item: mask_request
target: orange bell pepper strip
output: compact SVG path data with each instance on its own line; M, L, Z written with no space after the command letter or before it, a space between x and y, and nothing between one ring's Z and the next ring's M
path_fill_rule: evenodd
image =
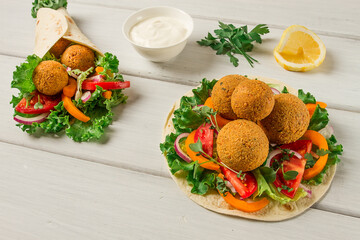
M95 68L95 72L98 74L99 74L104 71L104 68L99 66Z
M248 212L249 213L258 211L262 209L268 205L269 204L269 200L265 197L259 200L260 201L250 202L246 202L246 201L235 198L232 194L229 193L225 196L221 193L218 191L219 193L228 204L237 209L244 212ZM217 176L223 179L224 179L224 177L221 173Z
M308 169L305 169L303 177L306 181L314 177L320 173L326 165L328 157L328 153L327 155L321 156L319 158L313 167ZM319 149L329 150L328 149L328 145L326 140L324 136L321 134L315 131L311 130L307 130L304 135L303 137L308 139L312 141L313 144L317 145Z
M327 104L323 102L316 102L316 104L312 104L310 103L306 104L306 106L309 112L310 116L310 118L311 118L315 110L317 105L318 105L322 108L326 108L327 106Z
M223 127L232 120L229 120L224 118L219 115L221 114L216 114L216 120L220 129L221 128ZM209 107L210 108L214 110L213 102L212 101L211 97L210 97L205 101L204 105ZM215 120L214 116L211 116L212 119L211 119L215 124Z
M73 103L70 97L66 96L63 93L62 98L64 108L69 112L70 116L71 115L77 119L83 122L86 122L90 120L90 118L84 114L77 108L76 107Z
M105 91L107 92L103 92L102 94L104 98L109 99L110 99L112 95L112 91Z
M196 130L194 130L194 131L190 133L185 141L185 143L186 151L189 157L194 161L198 161L201 167L212 170L218 170L220 167L216 163L212 162L208 159L202 156L201 155L197 156L198 152L195 152L190 149L190 144L195 143L194 140Z
M70 98L74 96L76 91L77 86L77 82L74 78L70 77L69 76L69 81L68 85L63 88L63 94L68 97L70 97Z

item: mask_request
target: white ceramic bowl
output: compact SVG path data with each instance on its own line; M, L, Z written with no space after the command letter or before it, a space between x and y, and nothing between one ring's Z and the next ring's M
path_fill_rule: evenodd
M179 54L184 48L186 44L188 38L191 34L193 30L193 21L190 15L181 10L172 7L160 6L158 7L151 7L142 9L134 13L126 19L122 29L124 35L126 39L130 42L140 55L151 61L156 62L164 62L169 60L173 58ZM176 43L172 45L164 47L147 47L141 46L133 42L130 37L130 32L133 26L142 21L146 19L161 16L176 18L181 21L184 25L188 31L186 35Z

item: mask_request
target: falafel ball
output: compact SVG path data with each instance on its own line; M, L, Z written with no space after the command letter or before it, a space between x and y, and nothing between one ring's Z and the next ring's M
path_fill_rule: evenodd
M67 47L71 44L71 41L68 40L63 38L60 38L49 51L57 58L60 58L61 54L63 54L63 53Z
M80 69L81 71L85 71L89 69L91 67L95 67L95 57L94 53L90 48L80 45L72 45L65 50L61 58L61 62L72 69Z
M285 144L293 142L299 139L304 134L308 127L310 119L309 111L307 109L304 103L296 96L288 93L286 94L281 94L275 95L275 104L273 110L269 116L259 122L259 124L263 129L269 139L271 143L281 144Z
M234 112L238 118L245 119L253 121L257 121L264 118L270 114L274 106L275 101L274 99L274 95L270 87L265 83L261 81L257 80L252 80L248 79L250 80L245 80L238 84L233 93L231 97L231 106Z
M46 95L54 95L60 92L68 83L68 75L66 70L64 66L60 63L52 60L42 61L34 70L32 78L36 88L38 91Z
M231 107L231 96L236 86L242 81L248 78L245 77L240 75L235 74L233 75L228 75L221 78L214 86L212 92L212 100L214 107L215 110L224 118L233 120L238 118L237 117L236 115L233 111Z
M267 158L269 150L269 142L264 132L256 123L242 119L238 119L230 122L221 129L218 135L217 142L217 150L220 160L229 167L237 171L250 171L255 169L261 165Z

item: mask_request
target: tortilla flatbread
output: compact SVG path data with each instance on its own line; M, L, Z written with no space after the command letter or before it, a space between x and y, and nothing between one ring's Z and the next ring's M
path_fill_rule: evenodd
M217 191L213 190L202 196L190 193L192 187L187 184L186 175L182 170L173 175L169 172L171 176L181 190L193 201L203 207L218 213L263 221L280 221L294 217L300 214L310 207L320 199L322 198L329 188L334 176L336 169L336 165L332 165L328 170L323 179L323 183L317 186L310 185L306 185L312 192L312 198L304 197L295 202L290 202L283 205L269 198L270 203L264 208L259 211L252 213L248 213L240 211L234 208L227 203L222 198ZM175 131L172 121L173 113L180 105L180 98L173 106L168 114L162 135L162 142L164 142L167 135ZM252 79L256 78L266 83L279 84L282 89L285 85L289 92L297 96L297 91L294 89L277 80L263 77L247 77ZM184 95L187 96L192 96L193 94L191 90Z
M41 58L46 54L57 41L61 38L63 38L71 41L88 47L103 56L103 53L84 35L78 27L75 22L70 16L65 8L60 8L55 10L48 8L42 8L38 10L37 16L35 34L35 46L34 53Z

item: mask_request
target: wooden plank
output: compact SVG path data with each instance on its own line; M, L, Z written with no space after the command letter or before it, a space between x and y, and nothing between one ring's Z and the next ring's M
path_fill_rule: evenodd
M60 138L48 136L38 137L30 136L17 128L12 118L13 110L10 106L5 104L1 105L1 111L3 115L0 121L0 141L6 142L78 158L86 160L162 176L169 177L167 169L159 150L162 128L167 114L174 101L191 88L187 86L140 78L125 76L127 80L131 80L132 87L125 91L129 96L129 103L115 109L116 119L107 132L107 139L99 143L76 143L64 136ZM352 215L360 217L360 202L355 199L360 199L360 193L356 190L360 175L356 173L360 166L357 151L359 143L360 128L358 123L360 119L360 114L330 109L330 117L334 126L339 142L344 144L345 150L343 161L340 165L331 190L327 196L319 203L318 208ZM0 63L3 67L0 73L6 79L11 79L11 69L22 60L17 58L0 56ZM0 81L0 101L4 103L9 101L14 90L8 92L9 82ZM339 199L344 204L339 204Z
M272 50L279 41L282 31L275 29L271 29L271 33L267 36L261 46L256 46L252 56L260 61L254 68L250 67L245 60L240 58L240 64L238 68L233 67L226 56L216 56L214 51L209 48L199 46L195 41L204 37L206 33L217 27L217 22L213 20L205 20L195 19L195 29L184 51L174 60L162 64L150 62L140 57L125 39L121 32L121 25L125 19L132 11L126 10L75 4L71 4L70 12L86 35L100 48L118 55L120 62L120 68L123 73L136 76L145 76L149 78L175 82L194 86L204 77L211 78L219 78L227 74L240 73L240 74L259 75L275 78L286 82L296 88L302 88L307 91L311 91L319 100L327 102L330 107L334 108L360 112L360 98L358 93L360 89L360 81L353 81L360 75L359 60L357 56L360 55L360 41L333 37L320 36L327 47L327 56L322 66L307 73L296 73L286 71L277 64L272 54ZM0 13L5 19L13 15L19 16L12 25L5 25L4 34L12 37L13 41L8 41L8 38L0 38L0 52L5 54L24 57L31 52L34 36L34 21L27 15L21 13L29 11L30 7L25 5L15 6L15 1L9 1L4 8L0 8ZM103 16L100 18L89 18L89 16Z
M182 9L195 17L212 19L230 22L238 22L252 24L265 23L276 28L284 29L290 25L295 24L303 25L321 34L341 36L346 37L360 39L360 31L357 26L360 20L356 6L358 6L358 1L354 0L338 1L328 1L324 0L316 1L307 0L303 1L295 1L279 0L275 2L271 1L263 0L248 1L244 0L227 0L226 3L215 1L200 0L196 1L182 1L170 0L165 3L166 6L170 6ZM137 10L141 8L164 5L164 1L160 0L149 1L143 0L135 1L127 0L123 1L105 0L100 2L102 7L103 6ZM82 0L74 0L73 2L81 3L85 5L90 4L99 5L99 1L93 0L88 1ZM73 5L69 3L69 9Z
M308 238L327 239L359 238L360 219L313 209L291 220L271 224L226 216L214 213L202 208L186 198L170 179L148 175L83 161L76 159L2 143L0 143L1 156L0 161L0 225L1 239L158 239L168 238L173 239L201 239L205 237L210 239L234 239L235 235L243 238L260 239L267 235L276 235L276 239L288 239L289 235L294 239L304 239Z

